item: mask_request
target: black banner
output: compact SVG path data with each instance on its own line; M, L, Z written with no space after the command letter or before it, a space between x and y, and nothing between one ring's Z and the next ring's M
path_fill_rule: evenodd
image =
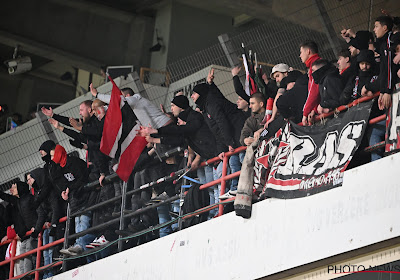
M388 154L396 152L400 150L400 88L397 88L392 95L392 103L388 113L386 123L385 146L385 153Z
M262 190L262 196L287 199L307 196L342 185L343 173L359 146L367 126L372 101L363 103L351 108L347 112L339 114L339 116L328 120L323 124L305 127L297 125L291 122L286 123L272 138L261 141L258 147L255 157L255 169L254 186L255 190Z

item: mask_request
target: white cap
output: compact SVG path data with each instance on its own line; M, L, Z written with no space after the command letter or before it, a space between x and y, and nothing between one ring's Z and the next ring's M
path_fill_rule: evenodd
M273 67L270 75L271 79L274 79L273 76L274 73L279 72L283 73L288 72L289 72L290 68L287 64L281 63L279 64L277 64Z

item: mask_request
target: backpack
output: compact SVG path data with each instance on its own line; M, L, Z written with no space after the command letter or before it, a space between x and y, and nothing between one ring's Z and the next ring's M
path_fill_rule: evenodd
M184 202L182 207L182 211L183 215L188 214L194 212L199 209L206 207L210 204L210 199L209 194L207 189L199 190L200 184L193 184L189 189L184 199ZM186 228L199 223L206 221L208 217L208 211L182 220L182 228Z

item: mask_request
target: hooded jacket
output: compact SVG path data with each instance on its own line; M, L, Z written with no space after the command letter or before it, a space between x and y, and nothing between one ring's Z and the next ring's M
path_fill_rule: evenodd
M34 190L35 206L38 206L37 210L38 216L38 223L42 223L42 221L39 221L39 217L44 219L43 223L49 220L53 224L57 224L60 217L61 217L60 198L55 194L55 190L49 179L49 175L47 170L43 168L38 168L32 171L31 171L30 175L35 181L33 185Z
M361 62L368 62L372 67L367 71L361 71L358 67L358 73L351 78L346 84L340 97L340 101L341 105L346 105L351 102L351 101L361 97L361 91L364 86L367 88L371 88L373 86L370 84L374 83L378 84L377 78L374 74L375 70L375 64L374 53L369 50L362 50L357 57L357 66Z
M200 96L196 101L196 103L202 111L205 119L217 141L221 141L226 147L231 146L234 148L241 146L240 141L240 136L246 117L242 111L238 109L236 105L227 100L222 94L216 85L214 83L210 85L204 84L196 85L193 91L198 93ZM227 150L223 150L222 146L220 146L218 152L224 152Z
M51 180L55 188L56 194L57 192L60 197L62 192L69 188L69 196L68 200L70 204L71 210L73 212L84 206L88 206L93 202L88 201L90 192L84 189L84 185L88 182L88 170L85 162L77 157L68 157L65 150L62 146L57 145L56 148L53 160L56 163L51 170Z
M38 218L37 215L34 203L34 198L31 194L29 190L29 186L24 182L17 182L18 197L0 192L0 198L12 204L16 210L20 213L20 218L22 221L17 219L19 219L17 214L14 218L14 221L15 229L17 233L21 238L25 235L26 231L31 229L32 227L36 229L36 223ZM40 231L41 227L39 226L37 230Z
M320 102L320 106L324 108L329 108L333 109L340 106L340 96L344 87L342 78L335 67L331 63L323 66L312 74L315 83L319 85Z

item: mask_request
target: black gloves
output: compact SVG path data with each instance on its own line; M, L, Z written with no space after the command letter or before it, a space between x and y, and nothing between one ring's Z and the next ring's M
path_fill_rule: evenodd
M70 139L69 141L71 145L79 149L82 149L83 148L83 144L79 141L75 139Z

